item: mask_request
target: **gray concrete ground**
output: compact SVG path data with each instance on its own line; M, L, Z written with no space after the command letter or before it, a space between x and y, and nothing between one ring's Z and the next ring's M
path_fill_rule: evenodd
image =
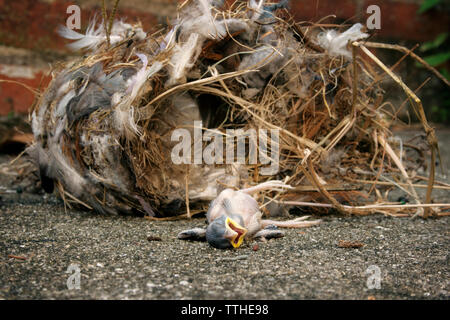
M449 217L427 219L391 218L380 215L361 217L327 216L321 225L312 228L287 231L286 237L259 244L259 249L255 251L253 246L256 242L247 243L238 250L216 250L205 243L178 241L175 234L186 228L205 225L203 218L190 221L156 222L136 217L112 217L71 210L65 211L61 201L52 196L4 194L0 209L0 298L5 299L366 299L450 299L449 246ZM75 273L66 273L70 265L77 265L80 272L80 289L68 290L67 282ZM444 156L450 164L450 131L439 133L440 143ZM358 241L365 245L360 248L339 248L339 240ZM450 202L448 191L433 194L438 200ZM147 236L158 236L162 241L148 241ZM368 288L377 284L378 278L380 289Z

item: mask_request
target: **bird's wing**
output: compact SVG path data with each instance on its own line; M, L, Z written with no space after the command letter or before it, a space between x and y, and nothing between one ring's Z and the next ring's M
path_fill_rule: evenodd
M225 189L212 201L209 207L207 214L207 218L208 224L225 214L227 214L226 210L224 206L224 200L227 199L231 198L235 192L234 190L230 189Z
M177 235L177 238L182 240L201 241L206 241L206 229L200 228L194 228L192 229L184 230Z
M223 205L228 214L229 215L236 214L241 215L244 221L246 221L252 216L259 212L259 206L257 202L254 198L247 194L240 191L236 191L229 197L225 197L223 201Z

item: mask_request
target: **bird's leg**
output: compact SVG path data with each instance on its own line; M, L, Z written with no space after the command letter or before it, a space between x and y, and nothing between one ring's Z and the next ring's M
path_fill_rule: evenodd
M319 224L322 220L303 221L308 218L310 217L308 216L303 216L305 217L301 217L291 220L285 221L265 220L261 220L261 225L264 229L265 228L270 225L274 225L278 227L285 228L303 228L313 226Z
M249 188L244 189L240 190L242 192L248 194L252 194L261 191L268 190L275 191L279 191L281 192L286 190L284 189L293 189L293 187L284 183L284 182L278 180L274 180L272 181L268 181Z
M177 235L177 238L182 240L201 241L206 241L206 229L200 228L192 228L194 229L185 230L181 232Z

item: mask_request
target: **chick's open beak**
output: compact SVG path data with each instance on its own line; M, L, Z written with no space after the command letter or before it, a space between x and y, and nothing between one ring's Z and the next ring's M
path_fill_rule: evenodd
M238 223L229 217L227 217L225 225L226 225L226 227L225 238L229 239L230 242L234 248L238 248L242 243L244 239L244 237L247 232L247 230Z

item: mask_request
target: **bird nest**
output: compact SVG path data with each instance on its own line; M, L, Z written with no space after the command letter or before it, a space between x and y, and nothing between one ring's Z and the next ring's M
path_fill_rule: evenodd
M260 196L265 208L292 206L319 211L332 208L345 213L364 214L379 212L395 215L426 214L432 205L423 204L416 192L411 172L424 165L423 150L417 150L413 157L405 157L408 147L394 138L390 129L398 120L383 97L381 82L388 75L403 88L424 126L434 158L437 148L433 130L427 124L420 101L368 48L382 45L364 41L368 36L360 23L343 30L327 30L314 23L296 24L281 4L268 5L261 1L238 1L228 8L206 0L186 1L180 6L177 20L164 31L147 35L139 26L117 21L110 27L92 22L84 35L62 27L60 34L75 41L70 46L89 52L76 61L55 66L51 83L35 105L32 115L32 126L36 141L29 151L38 162L44 189L51 192L55 186L68 206L78 205L106 213L140 213L155 218L189 217L206 209L209 202L224 188L242 188L270 180L281 180L292 188L266 192ZM414 204L389 203L385 191L400 188L411 197ZM425 203L429 203L434 180L433 160ZM236 151L233 143L240 141L245 148Z

